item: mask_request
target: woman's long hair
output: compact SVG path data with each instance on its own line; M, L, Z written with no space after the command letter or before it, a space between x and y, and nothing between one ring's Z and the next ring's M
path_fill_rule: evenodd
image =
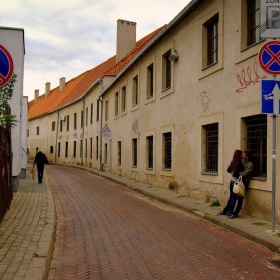
M242 152L241 150L235 150L234 155L233 153L233 158L231 164L232 171L236 166L237 164L241 162L241 158Z

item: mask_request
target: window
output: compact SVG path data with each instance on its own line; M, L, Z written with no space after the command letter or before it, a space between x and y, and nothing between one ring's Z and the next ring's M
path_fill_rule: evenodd
M93 102L91 105L90 119L90 124L94 123L93 122Z
M107 154L108 152L107 147L107 143L105 143L104 148L104 162L106 165L107 161Z
M217 14L204 24L205 27L207 32L207 48L206 52L207 60L206 58L207 63L206 67L218 62L218 23L219 19L218 14Z
M98 159L99 151L99 138L100 137L96 136L96 159Z
M83 128L84 122L84 113L82 109L81 114L81 128Z
M67 115L66 122L67 127L67 131L69 131L69 115Z
M132 165L133 167L137 167L137 138L133 138L135 139L132 139Z
M53 154L54 153L54 149L53 146L50 146L50 154Z
M168 50L162 57L162 90L165 90L171 87L171 60L170 62L169 57L171 54L171 50Z
M58 157L60 157L61 145L60 141L58 144Z
M121 165L121 151L122 153L121 148L121 141L118 141L117 146L118 155L117 159L118 161L118 165Z
M252 152L254 167L253 176L262 177L267 177L267 116L261 114L257 115L248 117L242 119L245 125L245 130L247 135L245 135L247 141L247 145L246 149Z
M39 127L37 125L36 130L36 135L39 135Z
M260 41L260 34L259 36L260 28L259 24L260 4L260 0L247 0L247 11L248 15L247 15L248 35L248 43L247 45L249 46L256 43Z
M86 128L88 125L88 106L86 109Z
M85 139L85 158L87 158L87 139Z
M84 141L80 140L80 158L84 157L83 156L83 142Z
M68 155L68 142L65 142L65 156L67 159Z
M117 91L115 94L115 116L118 115L119 111L119 95Z
M166 169L171 169L172 161L172 136L171 132L168 132L163 134L163 168Z
M96 113L96 121L99 121L99 99L97 100Z
M54 120L52 123L52 131L55 131L55 124L56 124Z
M124 112L126 109L126 86L125 86L123 87L122 87L121 102L121 112Z
M73 144L73 156L75 159L76 155L76 141L74 141Z
M203 126L203 130L204 138L203 142L204 144L204 155L203 153L204 162L203 164L205 172L216 173L218 172L218 123L213 123L215 124L211 124Z
M93 140L94 139L90 138L90 158L92 158L93 146Z
M108 121L109 108L108 107L108 100L106 100L105 103L105 121Z
M147 139L147 168L149 169L153 169L153 136L148 136Z
M77 128L77 113L74 113L74 130L78 129Z
M138 75L134 77L133 80L133 85L132 100L132 106L137 106L138 104Z
M154 77L154 68L153 64L152 64L148 66L147 71L147 89L146 98L148 98L152 97L154 93L153 94L154 88L153 89Z
M29 129L27 129L27 137L29 137Z
M60 120L60 132L64 131L63 130L63 120Z

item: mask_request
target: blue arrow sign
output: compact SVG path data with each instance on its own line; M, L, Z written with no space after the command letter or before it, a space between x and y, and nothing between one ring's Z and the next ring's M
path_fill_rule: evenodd
M279 114L279 110L280 106L279 107L280 95L280 81L274 80L261 80L261 112L264 114Z

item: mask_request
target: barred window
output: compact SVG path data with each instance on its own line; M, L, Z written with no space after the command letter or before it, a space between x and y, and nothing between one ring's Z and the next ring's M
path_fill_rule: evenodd
M121 141L118 141L118 165L121 165Z
M149 169L153 169L153 136L148 136L147 139L147 168Z
M163 136L163 165L164 169L171 169L172 161L172 133L170 132L168 133L164 133Z
M104 163L107 164L107 160L108 152L107 143L105 143L104 148Z
M65 142L65 156L67 159L68 155L68 142Z
M135 139L132 139L132 163L133 167L137 167L137 138L133 138Z
M244 118L242 119L245 123L247 131L247 150L251 151L252 155L252 159L254 166L253 176L263 177L267 177L267 116L262 114Z
M216 173L218 172L218 123L213 123L215 124L211 124L203 126L205 133L205 164L204 164L206 173L207 172Z
M75 159L76 155L76 141L74 141L73 144L73 156Z

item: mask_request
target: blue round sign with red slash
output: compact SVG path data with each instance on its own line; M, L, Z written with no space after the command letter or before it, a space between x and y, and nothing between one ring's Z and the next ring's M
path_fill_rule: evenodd
M12 58L9 52L1 45L0 46L0 87L5 85L10 79L13 73L13 69L14 67Z
M275 40L267 43L263 45L259 52L258 57L259 63L262 69L267 73L273 75L279 75L280 73L280 42Z

